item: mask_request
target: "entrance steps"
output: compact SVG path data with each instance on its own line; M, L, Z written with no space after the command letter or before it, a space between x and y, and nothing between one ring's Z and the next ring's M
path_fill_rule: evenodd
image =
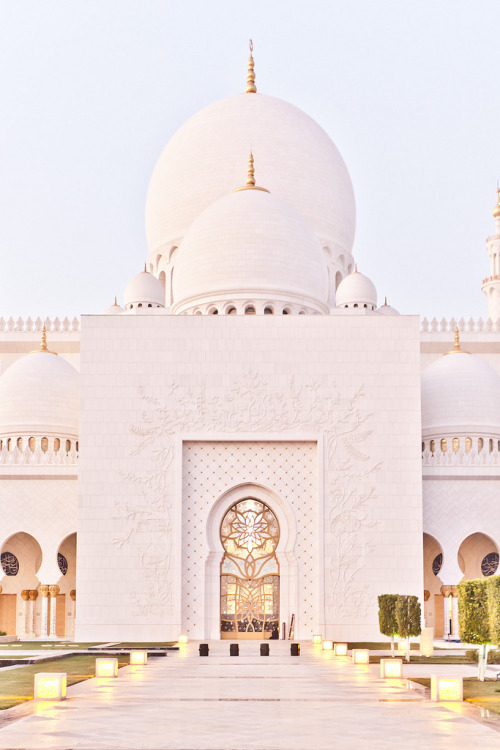
M301 640L290 641L249 639L239 640L227 640L212 640L190 641L186 644L179 644L180 653L187 657L199 657L199 647L200 643L207 643L209 646L209 657L230 657L230 644L238 643L239 647L239 657L250 658L266 658L290 656L290 648L292 643L300 643L300 657L311 657L318 651L318 647L313 647L311 641L299 641ZM270 651L270 657L260 657L260 645L268 642ZM234 659L238 657L231 657Z

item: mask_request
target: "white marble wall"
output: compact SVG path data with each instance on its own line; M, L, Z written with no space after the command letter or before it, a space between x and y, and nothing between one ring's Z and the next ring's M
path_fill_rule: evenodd
M77 639L175 638L185 624L186 603L183 593L186 560L183 553L183 443L254 442L248 449L250 465L260 442L272 441L278 450L291 440L316 445L318 467L313 543L316 560L313 581L294 580L303 601L301 619L309 606L314 613L313 629L336 638L375 638L378 632L376 595L386 591L422 595L422 536L419 351L418 319L413 317L289 316L84 316L82 328L82 387L79 521ZM200 602L195 616L204 623L206 603ZM233 468L226 481L237 485L242 479ZM300 638L309 634L310 621L302 620ZM294 505L282 497L284 514ZM200 523L209 522L204 504ZM209 471L213 471L211 451L207 449ZM256 465L247 475L255 482Z

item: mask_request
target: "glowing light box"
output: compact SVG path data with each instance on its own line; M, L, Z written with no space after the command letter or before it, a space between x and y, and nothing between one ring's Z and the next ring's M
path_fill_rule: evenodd
M186 644L188 641L188 636L183 634L178 636L178 643L181 644Z
M313 635L312 641L314 645L320 645L322 642L322 636L318 634L314 634L316 635Z
M352 658L353 664L369 664L369 649L352 649Z
M463 678L451 675L431 674L431 699L434 701L463 701Z
M329 651L333 650L333 641L329 640L325 640L322 642L322 646L323 650Z
M66 698L67 678L67 673L37 673L34 677L34 700L57 701L61 701Z
M348 652L348 644L346 643L335 643L334 648L334 652L335 656L347 656Z
M381 678L402 678L403 674L403 670L402 659L394 658L396 659L381 659L380 662Z
M132 650L130 653L130 665L147 665L147 651L143 650Z
M118 676L118 658L96 658L96 677L101 678L114 678Z

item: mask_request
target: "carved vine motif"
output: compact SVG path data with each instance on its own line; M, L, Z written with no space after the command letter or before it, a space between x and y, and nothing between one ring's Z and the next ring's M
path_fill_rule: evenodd
M333 382L323 386L313 382L303 386L292 377L284 389L274 389L257 374L251 372L245 380L236 382L220 396L209 394L204 385L189 388L175 381L168 385L161 400L140 389L138 394L145 406L141 424L131 426L130 431L139 438L132 455L142 455L150 468L138 474L130 473L123 475L124 480L138 484L142 491L142 501L132 507L117 506L117 517L123 521L124 534L113 541L120 548L133 541L136 545L144 539L149 546L142 556L143 588L134 598L137 613L143 615L171 611L171 592L167 584L172 542L171 507L172 503L174 436L183 431L232 432L283 432L305 430L324 432L326 439L326 478L329 538L325 540L332 550L328 604L341 616L361 616L367 608L366 587L358 578L372 547L366 540L366 530L378 523L370 518L369 506L374 496L374 487L368 485L370 476L380 467L367 465L369 457L361 447L372 431L365 427L372 414L361 411L362 388L348 398L340 396Z

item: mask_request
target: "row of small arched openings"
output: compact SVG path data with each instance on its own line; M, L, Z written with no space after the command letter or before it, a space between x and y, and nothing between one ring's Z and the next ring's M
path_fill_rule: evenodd
M428 448L431 453L440 452L444 453L448 452L449 443L448 439L444 438L440 440L431 439L428 444ZM496 450L500 453L500 440L495 440L490 438L488 441L488 449L490 453ZM460 438L456 437L451 440L451 449L453 453L458 453L461 448L461 443ZM474 446L474 439L470 437L465 438L464 448L466 453L470 453ZM485 447L485 439L481 438L477 438L476 448L478 453L481 453ZM422 454L426 451L427 442L423 441L422 444Z
M66 453L70 453L74 449L78 453L79 447L78 441L71 441L70 439L62 440L58 438L50 439L46 437L41 437L39 447L35 437L29 437L27 440L27 446L34 453L38 446L44 453L52 449L56 454L61 450L62 446ZM0 450L3 450L5 444L7 451L12 451L16 448L21 452L24 450L25 444L23 437L0 439Z

